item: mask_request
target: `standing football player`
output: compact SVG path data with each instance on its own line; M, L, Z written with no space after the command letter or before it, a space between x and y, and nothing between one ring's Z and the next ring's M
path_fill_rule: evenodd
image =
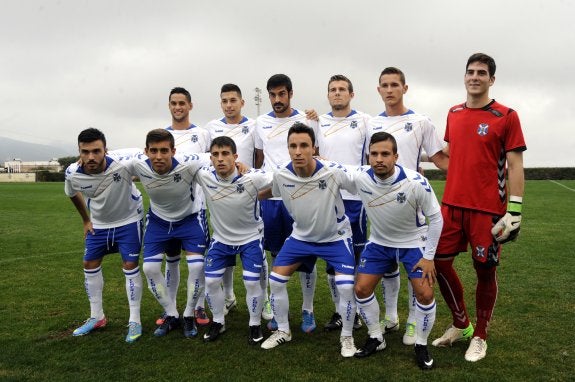
M460 340L472 338L464 357L467 361L475 362L485 358L487 347L487 328L492 316L498 290L496 268L500 260L501 245L516 238L520 228L524 183L523 154L526 146L517 112L497 102L489 96L489 91L495 80L496 65L493 58L483 53L476 53L469 57L463 81L467 92L466 102L452 107L448 113L445 137L450 158L447 178L442 204L444 224L435 259L435 265L441 292L452 313L453 323L440 338L432 342L436 346L446 346ZM467 252L468 242L471 246L473 265L477 276L476 295L476 325L474 329L466 309L462 284L453 266L454 258L461 252Z
M397 142L398 157L397 162L402 167L418 171L422 157L422 151L426 152L429 159L440 169L447 170L448 162L448 157L443 151L443 145L430 119L426 116L418 114L404 105L404 96L408 90L404 74L400 69L393 67L387 67L380 74L377 89L385 106L385 111L369 121L367 143L374 133L383 131L393 135ZM385 308L385 314L381 324L384 333L399 330L397 303L400 286L399 267L397 269L385 274L382 279L382 286ZM409 310L403 340L404 345L414 346L416 339L416 309L417 300L410 281L408 285Z
M301 267L309 272L315 267L315 261L319 256L335 269L335 282L340 299L337 311L342 313L342 326L340 340L342 357L352 357L356 350L352 334L356 305L353 292L355 265L355 260L351 239L351 226L345 213L340 189L354 189L351 180L342 166L334 162L321 161L313 158L315 150L315 133L311 128L301 123L297 123L289 128L287 135L288 149L291 160L275 171L271 195L281 197L294 221L293 230L276 257L269 277L270 281L272 308L279 328L261 345L265 349L271 349L292 339L288 315L289 307L289 299L287 285L292 274Z
M140 316L140 306L142 294L142 280L139 268L139 255L141 247L142 228L144 211L141 194L133 183L127 168L118 161L107 155L106 138L102 132L92 127L81 132L78 137L80 159L78 163L71 164L65 171L65 192L70 198L83 220L85 242L84 261L85 288L90 304L91 315L83 325L73 331L74 336L86 335L98 328L104 327L107 323L103 308L102 292L104 281L101 265L104 256L110 253L119 252L122 257L130 314L128 322L128 332L124 341L131 343L140 338L142 331Z
M351 101L355 95L352 83L345 75L333 75L328 82L327 97L331 108L331 112L319 116L318 150L321 157L346 165L361 166L364 162L364 151L366 136L366 126L370 116L364 113L351 108ZM353 236L354 253L357 259L364 248L367 237L367 217L360 199L357 195L353 195L342 189L342 196L344 201L345 213L350 220ZM326 271L331 294L336 310L329 321L325 324L324 329L328 331L340 329L342 324L341 314L337 310L339 299L335 282L335 276L333 268L328 267ZM355 330L362 325L358 315L354 321Z
M266 87L273 110L267 114L259 116L256 121L256 132L255 136L256 158L255 167L270 171L289 161L290 157L286 144L288 131L294 123L301 122L317 130L317 121L313 120L314 111L304 113L297 109L291 107L291 100L293 96L293 89L291 80L286 74L275 74L268 79ZM264 222L264 249L268 250L274 258L280 250L284 242L291 233L293 221L280 197L275 197L268 200L262 200L262 215ZM303 297L301 330L307 333L314 331L316 327L313 305L317 272L315 266L307 272L300 272L300 279ZM268 324L268 329L277 330L277 322L273 319Z

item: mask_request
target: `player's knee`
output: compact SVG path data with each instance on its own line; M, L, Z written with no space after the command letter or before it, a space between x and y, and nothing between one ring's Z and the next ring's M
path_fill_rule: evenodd
M143 271L147 278L163 277L162 276L161 267L161 263L159 262L144 262L142 267Z
M138 267L139 263L136 261L123 261L123 269L128 270L132 270Z
M423 305L428 305L432 303L434 299L434 293L432 288L430 287L426 287L428 288L423 288L419 290L415 291L416 298L417 302Z
M371 289L365 285L357 284L356 284L354 288L354 292L356 297L359 299L364 299L370 296L373 292L373 290L369 290Z

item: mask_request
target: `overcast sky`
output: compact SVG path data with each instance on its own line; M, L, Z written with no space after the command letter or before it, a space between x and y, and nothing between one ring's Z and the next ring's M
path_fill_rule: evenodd
M234 82L242 88L246 102L244 114L253 117L258 113L253 101L255 87L265 88L266 80L275 73L285 73L291 77L294 87L292 106L328 112L327 81L332 74L346 74L354 82L355 94L352 106L374 116L385 109L376 89L379 74L384 67L396 66L405 71L409 88L405 102L412 110L432 117L443 139L447 109L466 100L463 78L467 57L479 51L493 55L498 67L491 97L519 112L528 148L523 159L527 167L554 166L575 166L574 16L575 2L566 0L489 0L474 2L455 0L354 1L320 0L274 2L261 0L233 1L66 0L60 1L23 0L3 2L0 23L0 136L37 143L75 146L76 135L85 127L97 127L107 135L109 148L143 147L146 131L169 125L168 94L172 87L183 86L191 92L194 105L191 122L201 125L222 115L219 105L219 90L223 83ZM264 89L261 113L271 109Z

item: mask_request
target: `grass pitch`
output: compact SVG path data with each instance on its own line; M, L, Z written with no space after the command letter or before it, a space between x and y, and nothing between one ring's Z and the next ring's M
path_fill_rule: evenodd
M499 295L490 329L488 356L474 365L463 358L467 343L457 343L451 348L430 348L437 367L429 372L421 372L414 363L413 350L400 342L407 313L406 281L403 275L399 307L401 330L386 336L388 348L367 359L343 359L339 354L339 334L322 332L323 324L329 319L333 310L323 270L325 263L318 261L319 276L315 300L315 311L318 330L310 336L299 331L301 298L298 276L289 285L293 339L291 343L266 351L247 344L248 321L240 269L236 267L235 290L240 306L226 317L227 331L215 343L205 343L199 338L186 340L180 332L174 332L163 338L153 338L154 322L161 309L148 290L144 290L142 306L143 337L133 345L124 343L128 311L119 255L109 255L104 262L104 306L109 326L84 337L72 337L70 332L89 316L89 306L83 287L82 257L83 245L81 220L63 191L63 183L17 184L0 184L0 381L196 380L201 381L343 381L406 380L471 381L572 380L575 370L573 326L575 314L573 259L575 251L575 181L527 181L521 235L516 243L505 245L498 273ZM460 255L455 263L464 283L469 311L474 312L474 276L469 255ZM439 336L450 323L450 314L436 287L438 307L437 318L430 340ZM355 333L356 345L362 344L367 335L365 327ZM444 182L432 182L440 198ZM184 304L185 288L180 287L179 306ZM182 280L188 271L182 266Z

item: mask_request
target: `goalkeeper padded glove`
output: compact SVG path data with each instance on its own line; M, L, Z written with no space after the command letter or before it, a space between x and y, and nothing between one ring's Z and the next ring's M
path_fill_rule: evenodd
M496 241L502 244L511 241L515 241L519 233L521 221L522 197L510 196L507 212L494 226L491 231Z

